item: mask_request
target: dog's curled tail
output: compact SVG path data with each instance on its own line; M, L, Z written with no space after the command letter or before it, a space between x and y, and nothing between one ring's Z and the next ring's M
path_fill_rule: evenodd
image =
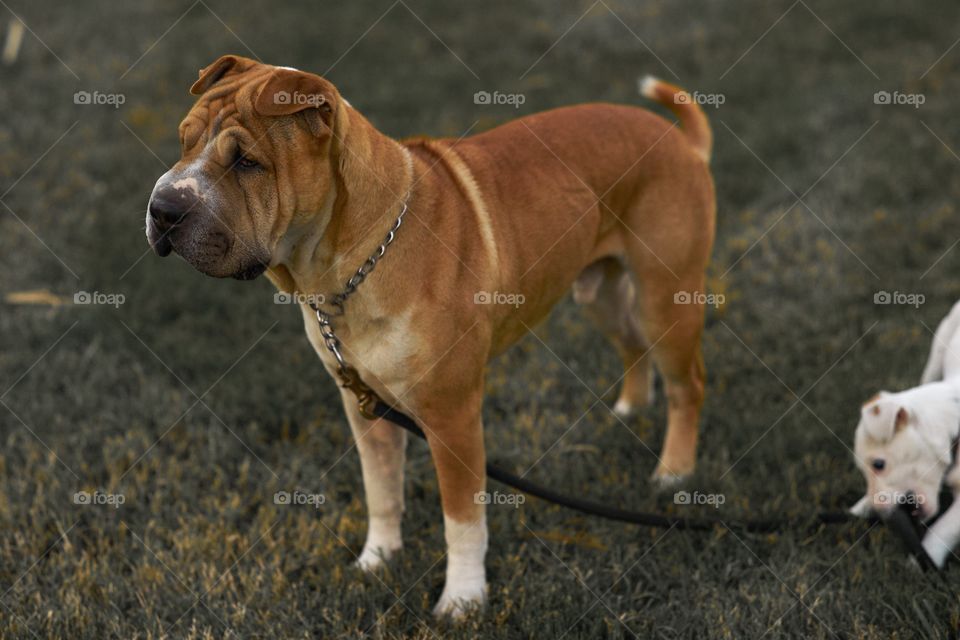
M709 162L712 148L712 134L707 117L697 102L689 93L677 86L667 83L652 76L647 76L642 81L640 87L642 95L666 107L679 119L681 126L693 148L705 161Z

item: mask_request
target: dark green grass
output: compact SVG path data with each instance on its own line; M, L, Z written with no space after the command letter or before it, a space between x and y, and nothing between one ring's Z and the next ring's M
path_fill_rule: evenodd
M427 449L414 442L409 451L405 550L380 578L361 576L348 566L363 541L365 525L359 467L333 385L308 347L297 310L273 304L270 284L208 280L177 260L144 256L143 211L153 182L178 155L176 125L192 101L186 92L199 68L228 51L324 73L390 6L389 2L207 4L196 4L154 48L153 43L190 7L190 3L45 2L9 2L78 79L30 34L16 67L0 69L0 189L4 202L33 232L0 206L0 294L43 288L68 297L79 290L123 293L122 307L0 305L0 483L0 636L17 638L306 637L715 637L878 638L945 637L958 627L960 604L947 590L911 569L886 531L861 526L769 535L666 533L608 523L535 502L490 508L489 607L456 629L433 621L428 613L443 584L442 531L437 489ZM459 136L538 109L591 100L637 103L636 78L648 72L727 99L713 118L719 225L710 285L727 303L709 314L704 346L709 373L699 470L684 488L725 495L721 509L680 507L648 482L662 437L664 400L624 427L596 400L621 374L615 356L567 301L533 336L490 366L487 441L491 456L561 490L629 507L727 518L793 516L848 507L864 489L848 450L861 401L879 388L904 388L917 382L935 324L960 296L957 210L960 132L955 115L960 51L954 50L920 78L955 41L960 9L948 2L810 2L796 5L731 71L724 73L791 6L789 2L621 2L598 3L522 80L520 76L591 6L591 2L409 2L396 5L328 74L346 97L386 133ZM328 497L322 509L274 506L273 492L298 488ZM75 90L121 91L127 100L119 110L74 105ZM525 93L521 109L474 105L476 90ZM921 109L873 104L876 90L924 93ZM74 505L74 492L98 490L126 496L120 508ZM873 304L878 290L923 293L927 302L918 308ZM945 574L952 588L960 587L956 561ZM31 168L75 121L75 127Z

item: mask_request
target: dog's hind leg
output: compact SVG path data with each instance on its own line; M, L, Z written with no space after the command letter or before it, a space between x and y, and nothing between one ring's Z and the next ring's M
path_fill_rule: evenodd
M613 410L621 419L633 415L638 408L653 403L653 372L651 359L646 357L649 345L640 327L636 307L636 289L629 274L620 259L609 257L597 261L587 266L578 277L573 286L574 301L583 306L585 312L616 348L623 363L624 371L621 389Z
M690 474L695 467L699 425L699 415L704 396L705 371L700 345L704 314L703 304L695 300L677 304L675 300L675 290L672 285L666 286L662 280L659 284L641 287L641 299L643 327L653 342L653 357L663 378L667 403L667 428L659 463L654 473L654 478L668 483ZM687 291L703 291L702 275L690 287Z

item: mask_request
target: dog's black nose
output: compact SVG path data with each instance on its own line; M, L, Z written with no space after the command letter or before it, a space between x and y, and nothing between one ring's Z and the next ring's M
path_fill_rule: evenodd
M171 227L180 223L190 211L185 207L183 203L171 201L162 194L156 194L151 200L149 204L149 212L152 219L161 227Z

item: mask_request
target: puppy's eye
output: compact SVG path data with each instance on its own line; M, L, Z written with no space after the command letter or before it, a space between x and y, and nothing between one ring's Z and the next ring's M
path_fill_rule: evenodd
M874 459L871 464L872 468L877 471L883 471L885 467L885 460L881 459Z

